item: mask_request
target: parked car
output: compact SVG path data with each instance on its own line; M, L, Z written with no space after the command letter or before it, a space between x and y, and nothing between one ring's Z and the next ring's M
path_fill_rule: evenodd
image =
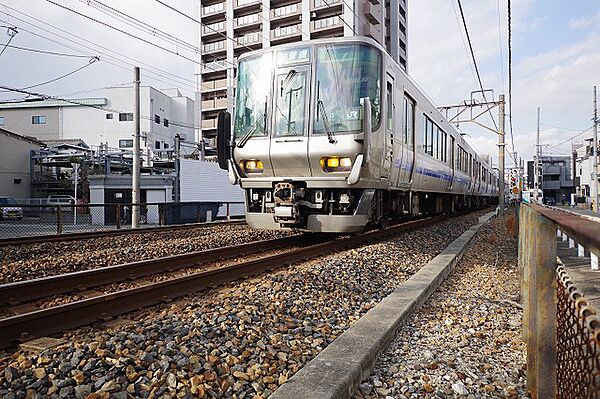
M71 205L75 204L75 198L69 195L51 195L47 197L47 202L45 202L49 205Z
M555 206L557 205L556 201L554 197L548 197L544 199L546 200L545 201L546 205L551 206Z
M23 209L17 205L17 203L14 198L8 197L0 197L0 219L12 219L21 220L23 217Z

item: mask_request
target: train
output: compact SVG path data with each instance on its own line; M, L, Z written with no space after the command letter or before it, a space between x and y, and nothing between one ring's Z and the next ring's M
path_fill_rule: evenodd
M245 194L246 220L251 227L269 229L299 229L316 232L357 233L371 226L385 227L391 222L404 217L454 212L463 209L491 204L497 201L499 178L488 164L444 117L420 89L378 43L368 37L346 37L306 41L267 48L243 54L238 61L234 113L220 112L217 125L217 155L219 166L227 171L231 183L240 185Z

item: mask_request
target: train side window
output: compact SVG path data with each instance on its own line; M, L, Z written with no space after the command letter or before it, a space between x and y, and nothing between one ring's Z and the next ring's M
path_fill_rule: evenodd
M393 95L392 86L391 82L387 82L386 101L386 108L387 106L386 115L386 126L387 130L392 130L393 118L393 102L392 97Z
M429 119L428 120L429 129L428 146L428 154L432 156L433 156L434 152L433 153L434 139L434 126L433 122Z
M414 124L415 112L415 105L414 101L405 94L404 99L404 106L403 108L404 112L403 116L404 138L404 144L408 145L412 145L413 137Z
M432 140L432 153L431 155L436 158L439 158L438 154L439 142L439 129L437 125L433 125L432 133L433 131Z
M424 139L423 140L423 151L424 153L428 153L428 149L427 151L428 145L429 127L428 118L424 115L423 114L424 119L423 134Z

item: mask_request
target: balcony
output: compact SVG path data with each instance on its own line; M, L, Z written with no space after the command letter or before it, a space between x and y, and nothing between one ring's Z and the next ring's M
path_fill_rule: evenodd
M251 45L258 44L262 42L260 33L258 32L252 32L236 38L236 43L235 47L237 48Z
M250 14L242 16L236 18L236 27L239 27L250 26L261 22L261 18L259 13L253 13L255 14Z
M559 166L544 166L543 169L543 175L560 175L561 173L561 167Z
M225 60L216 60L209 62L205 62L202 64L201 73L205 74L206 73L217 72L226 70L229 64L227 64Z
M340 27L343 27L343 22L341 17L336 15L337 16L333 16L321 19L315 20L311 22L311 32L320 32L322 31Z
M226 90L227 88L227 79L217 79L215 80L211 80L203 81L201 85L201 91L204 92L213 91Z
M296 16L301 15L301 3L296 3L285 6L271 9L270 13L271 15L271 21L288 18L292 16Z
M218 3L202 7L202 17L219 14L220 13L224 13L225 11L225 2L220 2L222 3Z
M228 98L225 97L221 98L217 98L206 100L202 100L201 105L202 112L203 111L214 110L219 109L223 109L227 108L227 99Z
M275 29L271 30L270 36L272 41L276 41L281 39L285 39L293 37L302 35L301 24L292 25L283 27L278 27Z
M320 9L326 9L331 7L335 5L341 4L343 2L340 0L313 0L312 3L312 7L311 11L317 10Z
M220 41L208 43L202 45L202 52L206 54L207 53L215 53L223 51L225 51L225 42L226 41L222 40Z
M225 35L226 31L226 21L222 21L214 23L203 25L201 32L202 37L206 37L214 35L217 35L222 37L221 34Z
M259 9L261 7L262 1L260 0L233 0L234 6L234 11L250 9L257 8Z

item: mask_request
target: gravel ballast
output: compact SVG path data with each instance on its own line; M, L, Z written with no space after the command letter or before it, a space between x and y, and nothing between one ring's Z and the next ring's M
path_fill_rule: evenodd
M417 313L410 317L393 342L380 357L369 378L361 383L355 398L430 398L462 397L469 398L526 397L525 384L525 346L521 339L521 306L514 301L518 298L519 283L516 242L506 230L507 217L494 219L482 228L454 272Z
M161 305L126 315L131 322L118 328L92 327L67 332L64 337L69 343L64 347L38 355L18 351L8 354L0 362L0 397L8 397L12 394L29 392L50 397L86 397L91 391L100 397L173 398L210 397L265 398L397 286L444 249L448 244L476 221L479 213L453 219L389 240L334 254L194 295L187 296L169 305Z
M244 225L220 225L209 227L201 227L179 230L112 236L74 241L54 242L22 245L0 248L2 262L0 266L0 284L78 271L143 260L186 253L208 249L288 236L296 233L289 231L256 230Z

